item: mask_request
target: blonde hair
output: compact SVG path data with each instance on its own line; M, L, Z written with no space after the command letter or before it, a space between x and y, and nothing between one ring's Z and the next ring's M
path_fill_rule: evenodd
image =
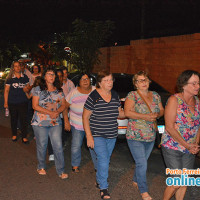
M21 65L22 64L18 61L13 61L11 65L10 71L7 77L6 76L6 80L11 79L13 77L14 71L14 65L15 63L19 63L20 67Z

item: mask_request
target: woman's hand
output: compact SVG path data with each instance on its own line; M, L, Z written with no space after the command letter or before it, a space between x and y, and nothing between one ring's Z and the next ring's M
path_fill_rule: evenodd
M59 113L55 111L53 111L49 114L50 118L55 119L59 116Z
M148 113L150 114L145 114L145 120L148 121L152 122L156 121L157 117L157 113Z
M188 144L188 148L187 146L188 151L192 154L197 154L199 151L200 146L196 143L192 143Z
M70 131L71 130L71 126L69 122L70 121L65 121L64 125L64 129L67 131Z
M30 89L31 89L29 85L30 84L26 85L23 89L23 90L25 93L29 93Z
M92 135L88 136L87 137L87 146L92 149L94 148L94 140Z

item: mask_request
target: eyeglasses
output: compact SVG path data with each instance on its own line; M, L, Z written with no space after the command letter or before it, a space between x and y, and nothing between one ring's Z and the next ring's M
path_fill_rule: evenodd
M88 81L90 79L88 78L84 78L86 79L82 78L79 80L84 81Z
M101 80L107 83L110 82L114 82L114 79L104 79L106 80Z
M54 77L56 75L53 73L46 73L47 76L51 76Z
M192 84L194 86L200 85L200 82L192 82L190 83L186 83L188 84Z
M136 82L140 84L140 83L149 82L149 79L147 78L143 79L136 80Z

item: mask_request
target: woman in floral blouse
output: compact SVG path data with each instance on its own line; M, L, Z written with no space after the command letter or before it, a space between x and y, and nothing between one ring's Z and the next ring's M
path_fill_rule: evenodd
M53 67L48 67L44 72L40 82L39 86L35 88L33 95L33 109L35 110L34 115L32 121L32 125L36 139L37 154L38 162L38 167L37 172L41 175L46 175L45 167L47 143L48 143L48 137L50 137L51 142L55 158L56 171L61 179L65 179L68 178L68 175L64 173L64 158L62 146L62 141L61 137L62 133L62 122L60 117L60 113L65 109L65 102L64 95L60 86L58 78Z
M187 70L182 72L177 81L177 87L180 92L170 97L166 106L165 115L165 121L166 129L162 137L162 151L167 168L174 169L184 169L182 168L192 169L194 165L195 157L199 150L199 142L200 132L199 128L200 124L200 105L199 100L196 95L198 95L199 89L200 88L199 84L199 73L195 71L191 70ZM183 200L187 189L187 186L167 186L167 187L164 193L164 200L172 199L171 198L174 194L177 199Z
M135 161L136 166L133 178L133 185L140 190L141 196L143 200L150 200L152 199L148 192L147 181L146 182L147 161L154 146L156 131L155 122L157 118L163 116L164 110L162 105L160 96L156 92L148 90L149 88L150 81L148 77L146 72L141 71L134 75L133 79L133 83L137 90L135 91L131 91L128 95L126 99L124 108L125 114L129 119L127 130L127 134L126 136L129 148L133 157Z

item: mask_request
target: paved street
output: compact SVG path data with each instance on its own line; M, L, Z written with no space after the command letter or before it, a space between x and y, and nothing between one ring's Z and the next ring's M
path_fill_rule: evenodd
M31 141L29 145L24 145L19 139L15 144L11 140L11 133L9 119L4 117L3 100L2 95L0 95L0 173L0 200L23 200L21 199L31 200L96 200L100 199L99 191L95 186L95 175L92 162L86 145L83 145L82 152L82 157L81 170L79 174L75 174L71 172L70 157L70 137L69 135L67 145L64 151L65 155L66 171L69 175L69 180L61 180L56 173L54 163L47 160L47 176L39 176L36 171L37 160L36 157L35 141L32 137L31 131L29 135ZM111 161L109 175L109 189L111 194L112 200L140 200L140 194L131 184L132 176L134 168L134 163L129 151L125 140L119 140L116 145ZM160 150L154 149L150 157L147 175L149 188L149 192L154 200L161 200L163 192L165 188L165 177L164 173L165 169ZM200 191L199 187L189 187L185 200L200 200ZM196 167L200 167L200 162L198 158L196 161Z

